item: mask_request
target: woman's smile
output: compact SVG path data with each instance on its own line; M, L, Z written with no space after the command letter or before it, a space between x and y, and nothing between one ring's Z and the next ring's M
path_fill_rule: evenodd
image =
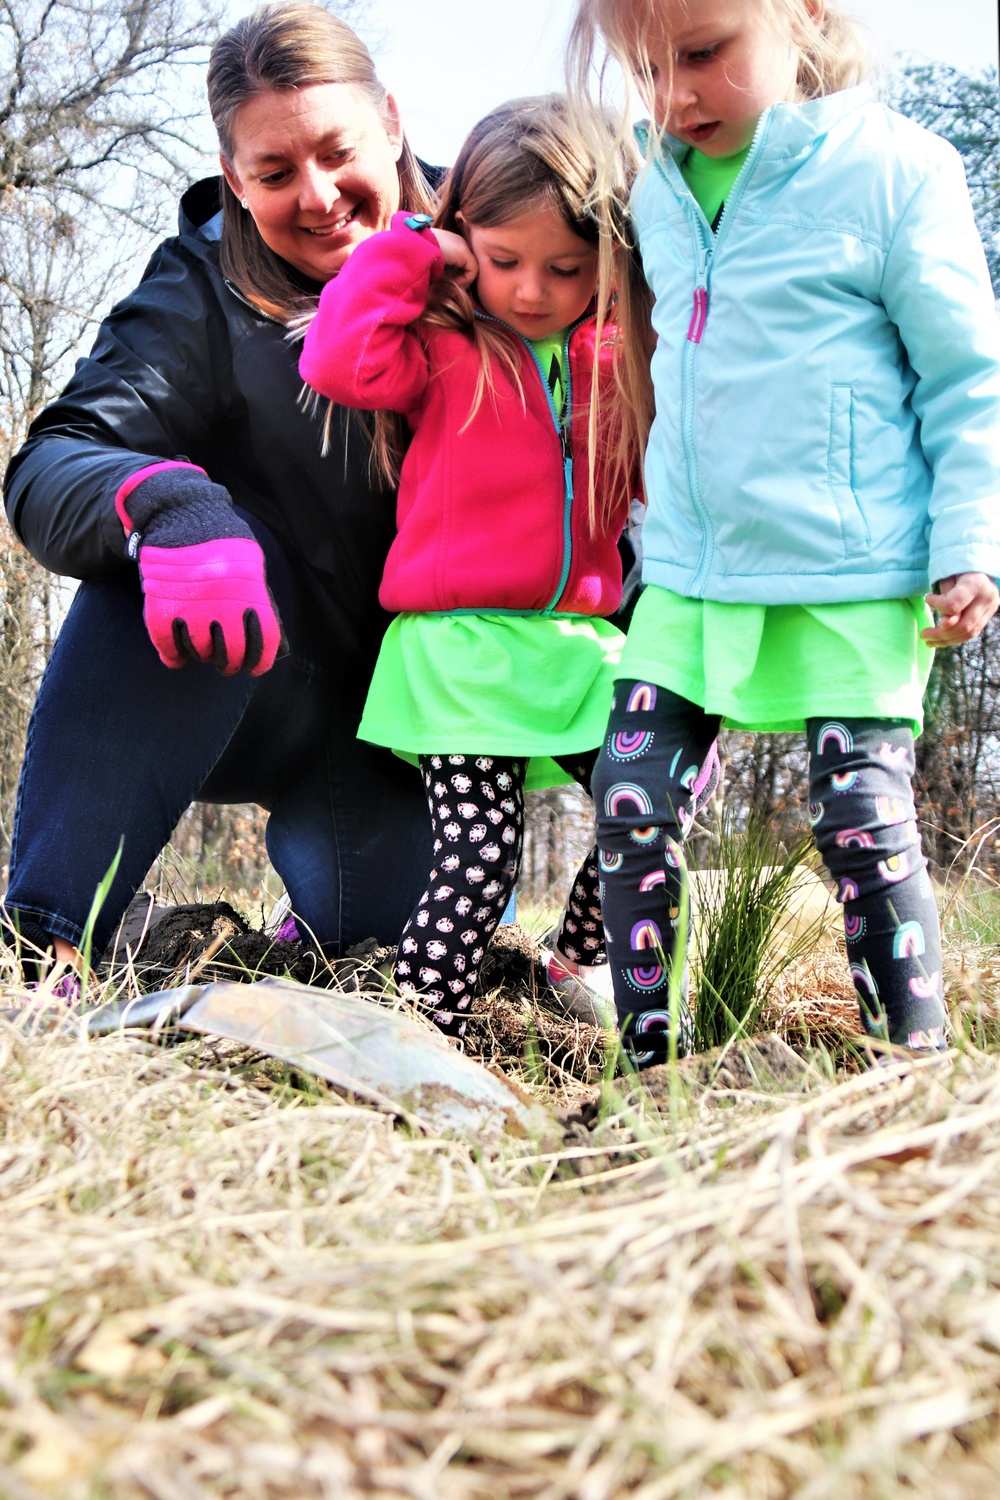
M402 132L391 97L384 117L361 90L349 84L319 84L296 90L269 90L253 97L239 109L234 122L234 160L221 163L230 188L245 202L267 247L311 280L324 283L337 273L358 242L386 226L399 204L397 163L402 147Z

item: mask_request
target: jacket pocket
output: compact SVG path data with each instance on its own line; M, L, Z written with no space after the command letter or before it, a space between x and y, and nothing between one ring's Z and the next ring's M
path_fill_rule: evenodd
M834 384L831 395L829 443L827 459L828 484L838 512L845 558L865 557L870 552L870 536L853 484L855 453L853 398L852 386L846 384Z

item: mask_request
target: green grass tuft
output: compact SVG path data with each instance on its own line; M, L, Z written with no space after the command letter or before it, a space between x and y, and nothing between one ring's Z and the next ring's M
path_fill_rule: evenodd
M694 1008L695 1048L701 1052L754 1033L779 974L816 939L820 923L797 934L792 941L781 941L788 919L789 907L802 883L809 879L817 858L810 832L795 833L787 842L766 822L755 816L738 828L732 815L725 813L714 846L714 877L702 882L696 931L697 1002Z

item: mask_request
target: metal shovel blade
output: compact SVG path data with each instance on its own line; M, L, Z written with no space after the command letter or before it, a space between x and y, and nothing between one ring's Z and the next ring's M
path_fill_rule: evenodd
M174 1026L243 1043L327 1080L340 1090L413 1118L434 1130L475 1131L527 1126L530 1112L507 1084L449 1046L444 1038L400 1013L357 996L320 991L290 980L267 978L250 984L219 982L158 992L133 1001L103 1007L87 1018L90 1034L107 1034L123 1026Z

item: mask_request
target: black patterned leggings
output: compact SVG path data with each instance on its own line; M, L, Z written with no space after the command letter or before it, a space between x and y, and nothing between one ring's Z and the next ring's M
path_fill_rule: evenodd
M864 1027L869 1034L921 1049L943 1049L945 1028L939 919L917 828L911 783L914 766L912 731L906 723L870 719L810 720L807 724L811 821L819 850L843 905L848 955ZM618 681L608 734L593 775L606 938L623 1038L639 1066L666 1058L667 987L684 861L681 848L710 774L720 721L678 695L646 682ZM681 1018L681 1051L691 1028L687 1011Z
M419 757L433 826L435 864L424 892L405 926L397 951L394 974L400 992L430 1009L437 1025L448 1034L462 1036L485 951L515 887L523 848L525 758L456 754ZM556 943L562 954L575 961L598 962L605 957L599 898L596 849L591 849L578 872ZM588 790L595 755L559 758L559 763Z

